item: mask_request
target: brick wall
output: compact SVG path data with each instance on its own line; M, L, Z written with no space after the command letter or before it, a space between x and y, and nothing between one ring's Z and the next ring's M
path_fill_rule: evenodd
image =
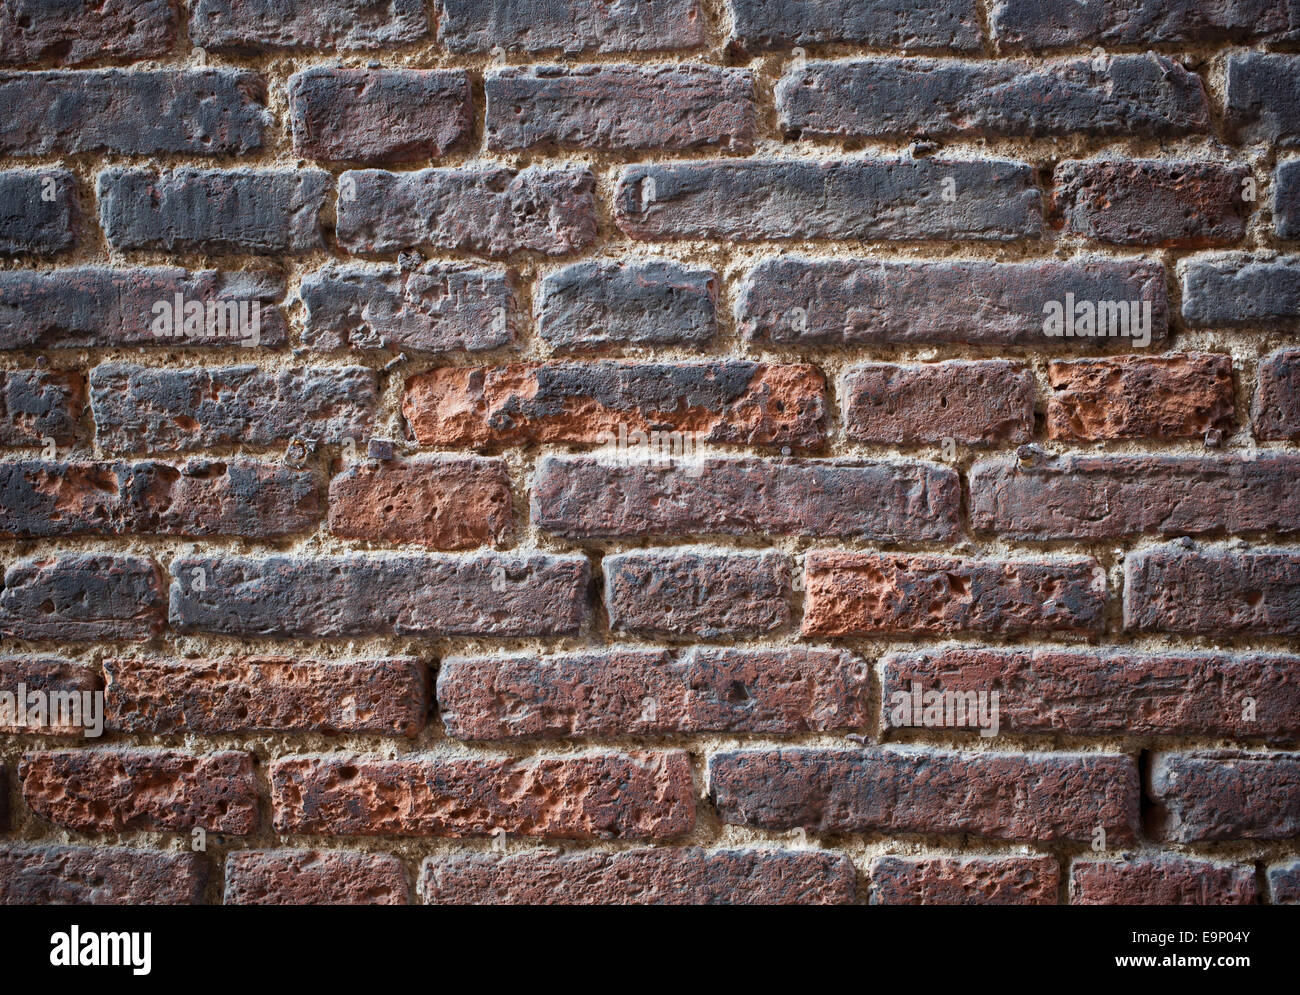
M10 0L0 7L0 690L14 698L0 737L0 902L1295 902L1300 878L1300 248L1300 19L1293 3L1164 0L562 0L189 0ZM32 712L34 697L106 706L100 737L67 711Z

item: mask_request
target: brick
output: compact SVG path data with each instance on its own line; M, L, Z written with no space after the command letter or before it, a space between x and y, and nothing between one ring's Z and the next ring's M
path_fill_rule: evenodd
M1282 551L1237 551L1170 544L1129 553L1125 562L1124 627L1129 630L1223 637L1240 635L1285 636L1300 634L1300 554Z
M332 478L329 488L329 528L334 535L382 542L413 543L441 550L467 549L489 544L500 545L513 534L511 494L507 466L503 460L441 455L401 461L370 461L351 464Z
M980 21L974 0L943 0L922 6L895 3L890 0L728 0L734 22L733 37L747 51L817 44L842 43L884 48L978 50L981 45Z
M0 830L7 832L11 827L10 822L10 777L8 769L4 764L0 764ZM4 881L0 878L0 888L4 888Z
M1238 144L1261 142L1285 148L1300 147L1300 56L1254 52L1236 52L1226 58L1226 84L1224 106L1224 123L1229 139Z
M173 0L73 0L52 4L44 0L10 0L0 12L0 65L29 65L51 61L59 65L76 65L99 60L159 58L166 55L175 43L178 21Z
M66 659L44 656L0 656L0 732L11 735L18 734L88 738L97 737L102 731L102 711L96 712L93 695L103 690L103 682L98 670Z
M790 623L790 610L786 598L790 583L790 566L785 554L777 552L748 553L721 549L680 549L663 551L636 551L604 557L605 601L611 631L644 635L717 637L754 635L784 628Z
M148 640L162 631L167 607L160 568L151 560L128 555L96 554L71 554L15 562L6 567L0 599L0 635L21 639L69 641L102 640Z
M656 259L643 262L579 262L547 275L541 281L537 305L538 335L556 350L585 351L624 346L702 345L717 335L717 276L712 270L694 269L670 260Z
M351 69L316 67L291 75L288 85L289 109L295 154L315 160L380 164L420 161L440 157L469 138L473 128L473 107L469 76L464 70Z
M1118 357L1050 362L1047 375L1053 392L1048 396L1047 421L1050 438L1086 441L1153 438L1202 438L1215 431L1230 435L1235 423L1235 392L1231 356L1223 354L1189 353L1150 357Z
M1110 648L1099 650L1063 650L1043 648L976 649L955 647L885 655L881 665L882 726L903 728L918 725L915 707L897 695L912 695L914 686L924 693L998 693L998 731L1020 734L1104 736L1197 736L1286 741L1300 736L1300 657L1276 653L1141 652Z
M1300 40L1300 14L1288 0L1108 0L1080 5L1076 0L998 0L990 8L990 28L1000 50L1043 49L1091 45L1114 46L1161 44Z
M1277 168L1274 179L1274 188L1273 215L1278 238L1293 240L1300 239L1300 161L1292 161L1282 164Z
M104 363L91 370L90 391L98 444L105 449L122 452L138 450L179 451L226 445L275 446L298 436L329 444L370 437L377 400L376 372L362 367L325 367L266 370L250 365L239 366L159 369L123 363Z
M789 160L726 160L636 164L622 168L615 193L615 223L630 237L641 240L712 239L736 241L834 239L905 241L948 239L1005 242L1039 237L1043 232L1042 196L1029 165L999 160L962 161L877 159L817 161ZM943 200L944 189L952 189L955 200Z
M845 432L853 440L893 445L931 443L949 439L969 445L998 445L1027 442L1033 437L1035 382L1032 370L1023 364L994 360L977 362L957 361L929 364L868 363L851 368L844 375L841 395Z
M586 616L589 566L585 557L540 554L443 556L431 555L366 555L307 557L284 554L262 558L189 556L173 559L170 598L171 624L178 631L250 636L298 636L322 638L378 634L411 635L543 636L577 634Z
M0 155L49 155L102 152L136 155L179 154L202 155L242 154L261 148L273 118L266 107L266 84L262 77L252 72L225 69L128 71L109 70L0 73L0 105L25 108L23 114L10 114L0 121Z
M839 905L855 903L856 880L853 865L844 855L812 851L744 850L739 849L710 851L695 846L562 854L460 854L425 858L420 887L425 904L486 905Z
M1070 903L1078 905L1132 905L1155 906L1184 905L1235 905L1258 904L1259 898L1253 866L1190 858L1168 854L1152 857L1141 857L1123 862L1075 859L1071 864L1070 887Z
M560 442L607 443L642 432L677 433L684 440L766 446L820 447L826 438L828 415L824 374L810 365L771 365L742 360L720 360L703 363L521 363L492 367L445 367L410 377L401 410L419 444L476 447Z
M531 490L531 519L539 528L570 539L692 535L792 535L894 542L952 540L960 534L961 485L956 473L949 468L918 462L727 459L604 461L597 458L543 456L538 462Z
M367 50L419 41L429 35L428 15L422 0L275 0L195 0L190 20L190 37L195 45L207 49L257 50L295 48L322 48L342 50Z
M0 370L0 446L22 446L45 445L44 440L52 438L58 445L69 445L79 438L78 424L86 405L86 382L83 375L75 372L40 369Z
M537 4L528 0L439 0L438 40L454 53L486 53L498 46L510 51L538 52L558 49L567 53L672 50L700 47L708 40L699 0L564 0L560 3Z
M1139 774L1131 757L1096 753L1025 754L904 749L835 750L812 747L716 753L709 762L710 782L722 823L778 831L799 828L818 833L955 834L1028 842L1091 841L1095 828L1103 828L1111 841L1134 841L1138 828Z
M691 647L677 656L668 651L613 648L597 652L546 656L532 654L483 657L448 656L441 661L437 684L439 712L449 736L469 740L604 738L707 732L734 732L784 734L860 727L868 723L868 666L845 652L807 648L757 649Z
M224 905L407 905L410 901L410 889L401 860L387 854L310 850L244 850L230 853L226 860Z
M79 220L77 202L77 181L71 172L60 169L43 170L9 170L0 172L0 254L54 254L70 248L74 244Z
M196 459L180 465L151 461L132 463L26 459L0 463L0 538L28 538L91 534L98 535L166 534L192 536L238 535L253 538L270 538L311 530L324 512L312 472L250 461L227 462Z
M1246 181L1253 176L1248 166L1193 161L1169 162L1158 160L1090 160L1062 162L1054 170L1052 212L1065 232L1112 245L1193 248L1231 245L1243 239L1251 205L1244 199Z
M8 844L0 845L0 905L203 905L207 868L203 854L153 851L117 847Z
M628 150L681 150L719 148L736 152L751 152L758 132L752 70L676 64L658 66L613 65L524 67L500 69L485 76L487 148L499 150L520 150L542 145L570 149Z
M1260 363L1257 374L1257 383L1251 411L1251 418L1255 437L1264 440L1300 439L1300 350L1277 350Z
M1271 865L1267 872L1271 903L1275 905L1293 905L1300 904L1300 858Z
M1152 758L1148 791L1153 807L1147 816L1149 837L1183 844L1227 840L1265 840L1288 839L1300 834L1300 756L1294 753L1198 752L1157 754Z
M90 833L117 833L137 830L187 832L195 828L240 837L258 830L258 801L252 754L228 750L200 755L173 750L124 748L27 753L20 767L24 800L35 814L67 829Z
M412 657L332 661L251 656L245 657L196 659L106 658L108 726L114 730L137 734L168 735L220 735L252 732L416 736L425 724L429 703L427 672L424 664Z
M100 204L100 221L110 245L119 249L156 249L169 252L234 253L297 253L324 248L320 216L333 178L321 170L299 169L293 171L201 170L181 168L164 174L145 169L109 169L99 174L97 191Z
M359 350L392 349L431 353L489 350L512 344L517 332L516 274L511 270L482 268L459 263L430 263L411 270L390 266L332 266L306 275L301 282L301 297L305 306L303 343L310 348L327 351L348 348Z
M960 261L891 262L865 259L814 260L795 256L766 260L751 270L742 282L735 310L737 323L746 340L796 345L959 344L1002 347L1010 345L1073 350L1104 344L1085 337L1049 337L1044 330L1047 304L1067 301L1067 293L1082 301L1134 301L1151 303L1150 342L1164 341L1169 326L1165 270L1158 262L1105 260L1012 262ZM1134 336L1112 344L1141 345Z
M593 175L588 169L529 167L519 171L498 168L426 170L398 173L375 170L348 171L341 175L336 234L341 247L352 253L386 253L412 248L470 251L498 258L527 249L555 257L583 249L595 241L597 225Z
M1170 536L1265 531L1300 532L1300 462L1293 453L1275 453L1252 459L1148 455L1070 456L1025 466L1013 458L977 463L970 472L970 512L972 529L1015 539L1036 541L1152 535Z
M1101 571L1095 560L1080 558L974 560L935 555L855 553L817 550L805 556L805 601L803 633L806 637L888 634L910 635L976 632L1004 635L1053 632L1101 633L1104 621L1105 589L1096 582Z
M916 857L885 856L875 858L870 865L871 905L1057 905L1060 873L1056 858L1048 856L1004 857Z
M393 759L341 755L287 757L271 764L271 792L275 828L280 832L354 836L369 835L462 837L506 834L530 837L585 839L667 839L690 833L695 821L695 805L688 753L672 752L601 753L521 759L407 755Z
M796 137L887 138L1012 137L1119 136L1163 137L1211 132L1211 119L1201 78L1170 58L1153 55L1121 55L1108 58L1101 67L1095 59L1054 60L1043 64L1009 60L995 62L883 57L836 61L809 61L792 65L775 88L781 128Z
M0 349L74 349L144 345L173 349L190 347L283 346L288 340L287 322L279 307L287 293L284 276L264 271L226 272L158 267L114 269L95 266L43 271L13 270L0 272ZM185 330L184 311L196 303L203 310L203 319ZM238 309L243 305L249 322L242 328L227 321L230 307ZM178 294L181 304L180 322L165 320L175 316Z
M1270 259L1241 253L1232 253L1181 261L1178 268L1182 284L1182 314L1186 323L1194 328L1233 327L1290 328L1300 316L1300 257L1278 257Z

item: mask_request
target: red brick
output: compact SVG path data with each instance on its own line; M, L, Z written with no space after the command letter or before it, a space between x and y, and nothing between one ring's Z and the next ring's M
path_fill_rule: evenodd
M1300 755L1293 753L1203 752L1156 754L1150 765L1148 792L1152 808L1145 814L1148 837L1182 843L1197 843L1230 840L1285 840L1300 835Z
M92 695L103 691L103 681L97 669L56 657L0 657L0 734L32 734L86 738L92 736L95 711ZM59 718L72 719L71 723L57 722ZM39 707L41 711L33 716L32 707ZM39 700L33 701L34 694L42 695Z
M1254 869L1252 865L1232 864L1163 854L1156 857L1141 857L1123 862L1075 859L1071 865L1070 903L1080 905L1132 905L1155 906L1184 905L1233 905L1258 904L1259 898Z
M695 823L695 800L688 755L677 751L660 753L593 753L561 757L533 757L524 760L407 755L392 759L332 755L289 757L272 763L271 789L276 831L330 835L477 836L498 834L573 839L667 839L690 832Z
M8 844L0 845L0 905L179 905L203 904L208 870L204 857L197 853L161 852L113 847Z
M410 891L403 866L397 858L384 854L312 850L233 851L226 859L224 905L407 905L410 900Z
M1251 415L1255 438L1263 440L1300 440L1300 350L1278 350L1259 365Z
M42 0L11 0L0 9L0 65L30 65L48 61L61 65L76 65L99 60L159 58L166 55L175 43L178 21L174 0L77 0L55 4Z
M44 446L46 439L53 439L57 445L71 445L79 436L78 424L85 409L87 396L85 376L77 372L30 369L0 371L0 446Z
M871 905L1057 905L1060 873L1056 858L1049 856L1017 857L915 857L886 856L875 858L870 865Z
M163 631L167 606L161 570L154 561L133 556L101 554L73 554L18 561L5 569L3 590L0 594L0 634L18 639L81 640L147 640Z

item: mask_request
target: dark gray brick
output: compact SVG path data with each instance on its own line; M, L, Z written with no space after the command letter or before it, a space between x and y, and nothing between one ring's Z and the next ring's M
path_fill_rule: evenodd
M1234 53L1227 59L1224 119L1230 138L1239 143L1261 142L1288 148L1300 146L1300 55L1270 54L1255 52Z
M728 0L734 22L734 37L745 48L754 50L828 43L843 43L885 48L979 50L981 42L979 17L974 0L936 0L919 4L906 0Z
M430 30L424 0L196 0L190 20L190 37L196 46L212 49L332 48L342 50L361 50L392 46L424 39Z
M540 3L535 0L439 0L438 39L455 53L488 52L494 47L531 52L558 50L568 52L595 51L600 52L674 50L702 46L707 39L703 13L698 0L568 0Z
M1234 253L1188 259L1180 262L1178 269L1182 284L1182 315L1188 325L1194 327L1272 327L1291 328L1300 316L1300 257L1287 256L1270 258Z
M60 169L42 170L16 170L0 172L0 254L53 254L71 247L75 241L78 216L76 179L70 172Z

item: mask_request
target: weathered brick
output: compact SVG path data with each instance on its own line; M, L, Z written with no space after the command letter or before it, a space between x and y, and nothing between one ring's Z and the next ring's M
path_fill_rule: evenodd
M373 163L411 162L439 157L469 137L473 127L473 108L469 78L464 70L351 69L316 67L292 75L288 84L290 118L295 154L316 160Z
M59 826L87 833L115 833L140 830L188 832L194 829L239 836L255 832L259 823L257 791L252 754L228 750L201 755L172 750L126 748L27 753L20 767L25 802L35 814Z
M1070 885L1070 903L1080 905L1135 905L1152 906L1183 905L1233 905L1258 904L1259 898L1253 866L1190 858L1171 854L1161 854L1154 857L1141 857L1121 862L1115 861L1075 859L1071 864Z
M499 545L513 534L512 501L508 473L504 460L450 455L395 461L371 461L354 463L332 478L329 488L329 529L338 536L386 542L413 543L441 550L465 549L488 544Z
M429 353L490 350L511 344L516 336L517 308L514 271L432 261L413 270L389 266L332 266L304 276L300 290L305 309L303 343L316 350L359 349L398 349Z
M554 349L580 351L622 346L702 345L717 333L716 303L718 280L713 271L696 269L669 260L656 259L644 262L580 262L546 275L540 285L537 306L538 334Z
M177 33L178 18L173 0L66 0L56 3L44 0L10 0L0 10L0 65L27 65L50 61L60 65L75 65L99 60L156 58L166 55L174 43Z
M1060 873L1056 858L1048 856L986 857L918 857L884 856L875 858L870 865L870 902L874 905L1057 905Z
M284 276L268 272L189 271L170 267L127 268L84 267L44 271L14 270L0 272L0 349L68 349L152 345L170 349L190 347L281 346L288 341L287 323L279 307L286 293ZM250 325L241 328L217 322L232 306L237 309L245 302ZM175 315L178 298L181 303L181 320L187 307L202 307L203 319L186 330L182 321L163 320Z
M437 680L438 711L450 737L473 740L642 736L697 732L746 732L780 734L860 727L867 724L868 664L840 651L808 648L758 649L691 647L678 655L662 650L615 649L557 656L520 655L443 658Z
M109 242L117 249L156 249L172 252L291 254L325 247L319 217L333 178L325 171L304 169L290 171L200 170L182 168L164 174L145 169L109 170L99 173L97 191L100 204L100 221Z
M1018 734L1037 734L1236 737L1285 741L1300 736L1300 657L1274 653L1137 652L1111 648L1103 650L1065 650L1036 648L970 649L956 647L886 655L881 664L882 726L891 727L918 726L914 697L910 703L897 695L912 695L914 686L922 691L961 694L998 692L998 730ZM969 726L978 724L968 710Z
M1293 905L1300 904L1300 857L1269 866L1267 874L1271 903L1275 905Z
M78 640L147 640L161 632L165 623L166 605L161 569L151 560L130 555L74 554L18 561L7 567L0 597L0 635L23 639L67 641Z
M421 891L425 904L490 905L786 905L852 904L855 900L856 877L852 863L843 855L812 851L748 850L710 851L694 847L667 847L663 848L563 854L463 854L427 858L422 869Z
M1230 139L1238 143L1261 143L1288 148L1300 146L1300 56L1254 52L1239 52L1229 55L1226 61L1226 88L1224 106L1224 121Z
M152 851L114 847L8 844L0 846L0 905L179 905L202 904L208 869L203 854Z
M8 769L4 764L0 764L0 830L7 832L10 828L10 778ZM0 882L0 888L4 883Z
M537 4L531 0L439 0L438 40L454 53L488 52L495 47L528 52L559 50L570 53L586 51L602 52L676 50L702 46L708 38L699 0L564 0L558 3Z
M253 732L414 736L424 727L429 707L427 668L413 657L335 661L300 660L281 657L238 657L201 659L111 658L104 661L109 728L130 733L215 735Z
M857 538L885 542L952 540L960 534L961 485L956 473L950 468L919 462L723 459L602 461L598 458L543 456L538 462L531 490L531 519L541 528L567 538L604 538L661 535L803 535L821 538Z
M365 50L413 42L425 38L429 32L428 17L423 0L245 0L195 0L190 20L190 37L194 44L202 48L248 50L292 48L329 48L341 50Z
M786 627L791 617L787 596L791 578L789 562L785 554L773 551L754 553L722 549L677 549L623 553L604 557L605 601L611 631L645 635L718 637L753 635Z
M712 147L741 152L751 151L758 131L752 70L674 64L660 66L597 65L568 68L556 66L505 68L485 76L487 147L499 150L521 150L543 145L565 148L615 150L683 150Z
M0 371L0 445L9 446L44 445L44 440L52 438L59 445L72 444L78 437L78 423L86 406L86 381L82 373L41 369Z
M491 446L560 442L607 443L639 433L672 433L696 441L771 446L820 447L827 435L826 379L816 367L805 365L772 365L743 360L721 360L704 363L537 363L475 368L447 367L412 376L407 382L401 411L420 445Z
M996 0L990 8L990 24L996 44L1003 50L1038 49L1091 45L1116 46L1166 44L1183 42L1204 43L1232 41L1300 41L1300 13L1290 0L1100 0L1082 4L1075 0Z
M151 461L132 463L27 459L0 463L0 538L28 538L88 534L165 534L195 536L237 535L264 539L312 529L324 511L312 472L245 460L227 462L198 459L180 465Z
M622 168L615 193L615 221L626 234L638 240L713 239L741 241L831 239L894 240L962 239L1003 242L1039 237L1043 231L1042 196L1029 165L1001 160L948 161L927 159L797 160L786 159L635 164ZM944 199L945 190L952 190L953 199Z
M427 635L538 636L577 633L586 617L589 564L584 557L535 553L516 555L439 556L435 555L368 555L309 557L279 555L263 558L183 556L171 561L170 619L176 631L221 633L233 635L328 637L374 634Z
M1262 440L1300 439L1300 350L1277 350L1259 364L1257 375L1257 383L1251 413L1254 435Z
M1063 162L1055 168L1052 210L1060 227L1067 233L1115 245L1193 248L1231 245L1243 238L1251 205L1244 198L1251 172L1248 166L1192 161L1168 162L1161 160L1089 160Z
M897 445L912 445L949 439L971 445L997 445L1028 442L1032 438L1034 422L1035 383L1032 370L1026 365L997 360L973 362L963 361L909 365L874 363L853 367L844 374L841 396L845 431L850 438L860 441Z
M919 135L931 137L1051 137L1072 135L1160 137L1211 131L1208 101L1200 78L1170 58L1151 55L1111 56L1100 69L1096 60L1076 59L1036 63L1008 60L994 62L882 57L853 60L796 62L777 85L776 97L781 126L788 134L805 137L908 138Z
M329 443L370 437L377 400L376 372L362 367L324 367L266 370L252 365L161 369L122 363L104 363L91 370L90 389L98 445L118 452L188 450L226 445L275 446L298 436Z
M78 225L77 182L72 173L62 169L42 170L11 170L0 172L0 254L55 254L74 245Z
M1155 262L1106 260L1013 262L959 261L894 262L865 259L814 260L795 256L767 260L750 271L742 283L735 310L737 324L747 340L797 345L928 344L1015 345L1067 350L1106 344L1145 345L1132 337L1113 342L1082 337L1053 337L1046 335L1044 316L1049 302L1065 303L1068 293L1081 301L1128 301L1151 302L1150 342L1159 342L1167 336L1168 310L1165 269Z
M1024 754L904 749L833 750L809 747L717 753L710 759L710 783L722 822L771 830L803 829L819 833L958 834L1021 841L1090 841L1096 828L1102 827L1112 842L1135 841L1139 818L1139 778L1132 757L1097 753Z
M970 512L972 528L1016 539L1041 541L1072 538L1108 538L1148 534L1168 536L1265 531L1300 532L1300 459L1292 453L1261 454L1257 459L1147 455L1088 456L1071 455L1025 466L1012 457L977 463L970 472Z
M521 759L406 755L394 759L340 755L287 757L271 764L271 792L275 828L281 832L344 835L449 836L511 835L579 839L669 839L690 832L695 823L695 802L688 753L670 752L601 753Z
M1182 843L1258 839L1288 839L1300 834L1300 755L1293 753L1199 752L1158 754L1152 759L1148 791L1154 807L1147 815L1149 837Z
M386 253L425 246L436 249L469 251L496 257L530 249L547 255L562 255L588 247L595 239L597 226L593 174L585 168L529 167L519 171L497 168L469 169L435 169L398 173L375 170L346 171L339 180L337 238L344 250L357 253Z
M820 44L842 43L884 48L978 50L982 44L979 17L974 0L940 0L922 5L880 0L728 0L734 22L733 37L742 48L753 50Z
M1265 258L1242 253L1232 253L1186 260L1179 263L1178 269L1182 284L1182 313L1184 319L1190 327L1275 327L1290 328L1300 316L1300 257Z
M225 866L224 905L405 905L410 903L410 890L401 861L387 854L310 850L246 850L229 853Z
M1215 431L1230 435L1235 422L1234 382L1231 356L1223 354L1189 353L1150 357L1118 357L1050 362L1047 375L1053 391L1048 397L1047 420L1049 437L1056 439L1083 440L1202 438Z
M910 635L973 632L1016 634L1035 632L1101 633L1105 600L1104 576L1095 560L1080 558L973 560L939 555L881 554L816 550L805 556L805 604L803 628L804 636L830 636L895 634Z
M1300 239L1300 161L1292 161L1280 165L1275 172L1273 191L1273 215L1278 238L1293 240Z
M1125 560L1124 625L1129 631L1149 631L1222 637L1242 635L1285 636L1300 634L1300 554L1284 551L1244 551L1191 547L1176 543L1130 553Z
M0 733L94 738L103 730L101 725L97 731L93 695L103 690L103 681L98 670L62 658L39 656L0 657Z
M242 154L262 147L265 132L273 120L266 106L266 85L261 76L250 72L224 69L127 71L112 70L0 73L0 106L23 108L23 113L0 117L0 153L11 155L48 155L101 152L141 155L174 153L197 155Z

